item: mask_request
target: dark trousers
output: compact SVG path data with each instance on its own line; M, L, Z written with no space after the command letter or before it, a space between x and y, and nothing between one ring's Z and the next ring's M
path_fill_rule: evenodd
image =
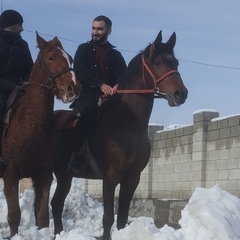
M95 126L98 114L98 105L96 99L86 96L82 96L74 102L74 109L80 113L81 115L80 119L77 124L75 128L75 132L74 141L72 148L72 151L76 153L80 151L84 144L87 138Z

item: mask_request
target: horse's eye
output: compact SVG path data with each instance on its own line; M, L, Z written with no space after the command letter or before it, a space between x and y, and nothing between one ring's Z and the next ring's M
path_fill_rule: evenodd
M154 62L156 63L154 64L158 66L161 65L160 61L156 61L158 62Z
M51 51L46 54L46 58L48 61L52 61L54 57L53 51L52 53Z

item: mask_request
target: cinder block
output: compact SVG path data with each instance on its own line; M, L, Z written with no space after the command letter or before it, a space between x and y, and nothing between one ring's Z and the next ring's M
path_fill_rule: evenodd
M225 180L229 179L229 174L228 170L218 170L217 173L217 180Z
M226 138L230 137L230 129L228 128L223 128L221 129L220 130L220 136L221 140L222 138Z
M228 128L228 119L221 119L223 120L219 120L218 123L218 127L219 129L224 128Z
M229 124L230 128L232 126L239 126L240 124L240 115L232 117L229 118Z
M220 131L219 130L215 130L213 131L209 131L207 135L207 141L212 141L216 140L220 138Z
M210 182L218 180L217 179L217 171L212 170L214 171L207 170L206 173L206 178L207 182Z
M201 111L195 112L193 116L193 119L194 123L199 122L205 121L209 122L210 121L214 118L215 118L219 117L219 113L218 112L213 110L211 112L210 110L208 111L203 110Z
M240 136L240 125L238 125L236 126L230 127L230 135L231 137L235 137Z

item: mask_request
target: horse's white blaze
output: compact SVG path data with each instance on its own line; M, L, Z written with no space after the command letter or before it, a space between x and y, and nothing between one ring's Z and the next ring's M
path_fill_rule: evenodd
M68 63L69 68L71 68L71 65L68 54L64 51L61 49L62 53L62 54L64 57L64 59L65 57ZM72 71L71 70L72 78L72 79L76 86L76 83L77 85L75 73Z

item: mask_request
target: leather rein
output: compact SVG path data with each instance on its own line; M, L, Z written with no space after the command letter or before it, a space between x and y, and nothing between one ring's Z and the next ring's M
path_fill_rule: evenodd
M58 91L57 90L56 85L54 80L67 72L72 71L73 71L73 68L67 67L69 68L66 68L60 71L55 73L50 73L49 71L49 79L51 83L51 85L50 86L45 84L40 83L39 85L44 88L51 90L54 92Z
M156 78L153 73L148 66L145 60L143 54L142 57L142 62L143 66L148 72L152 78L154 82L154 88L152 89L130 89L120 90L116 90L116 93L153 93L165 95L165 93L162 93L158 87L157 84L163 80L170 75L174 73L178 72L178 70L171 70L162 76L157 79Z

